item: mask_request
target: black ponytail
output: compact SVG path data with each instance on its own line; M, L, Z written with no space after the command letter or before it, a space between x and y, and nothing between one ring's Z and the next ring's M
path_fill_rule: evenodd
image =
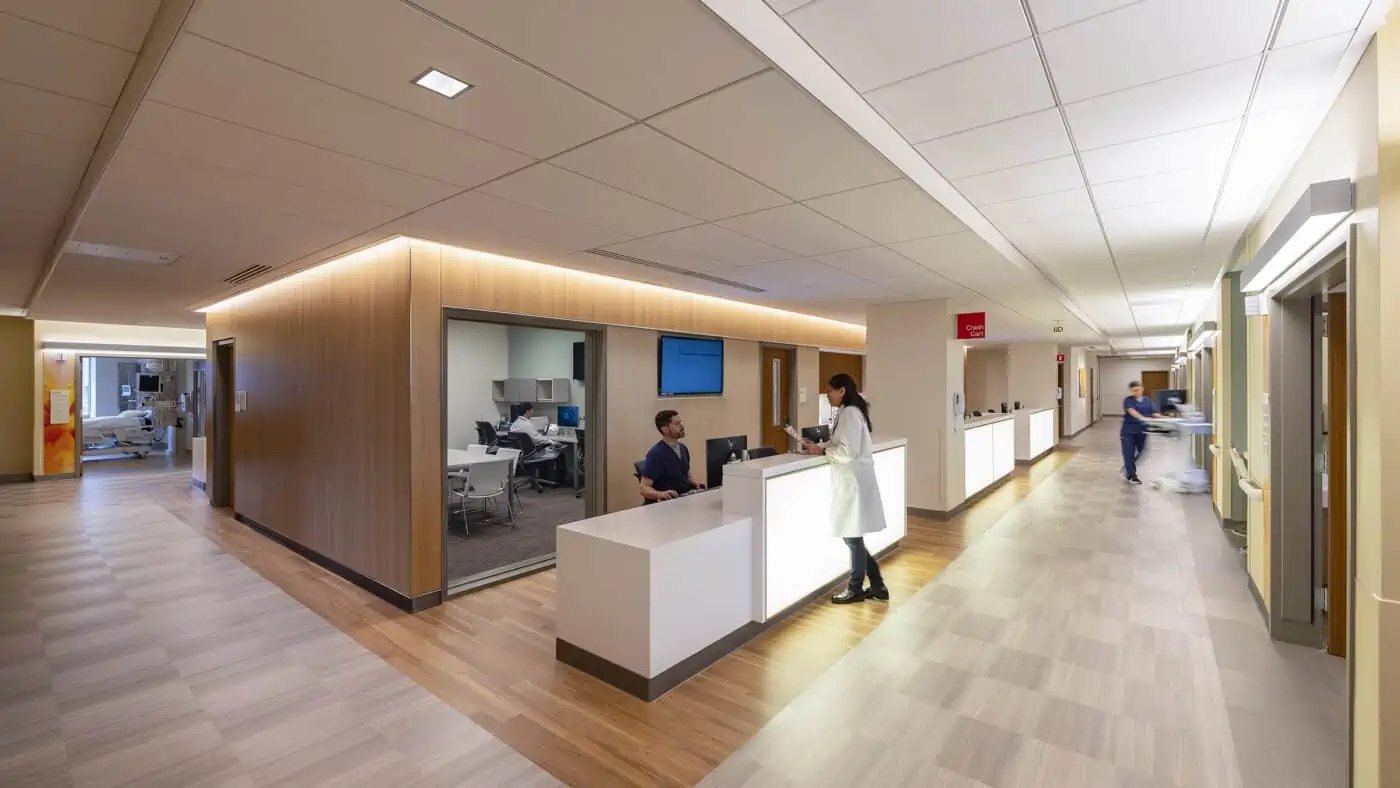
M868 401L859 393L856 382L849 374L839 373L830 378L827 385L832 389L843 389L844 393L841 403L842 407L849 406L856 407L862 414L866 422L868 431L873 432L873 427L870 417L870 409Z

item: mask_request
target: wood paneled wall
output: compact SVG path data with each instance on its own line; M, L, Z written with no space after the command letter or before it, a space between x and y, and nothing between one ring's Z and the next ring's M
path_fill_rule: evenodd
M6 416L0 422L0 481L25 479L33 476L34 468L36 373L35 351L36 345L35 325L33 321L18 317L0 317L0 412Z
M247 410L233 416L234 499L236 512L403 595L410 595L410 456L418 443L410 409L410 312L409 243L403 240L377 246L246 294L206 315L209 343L229 339L235 341L235 389L246 392Z

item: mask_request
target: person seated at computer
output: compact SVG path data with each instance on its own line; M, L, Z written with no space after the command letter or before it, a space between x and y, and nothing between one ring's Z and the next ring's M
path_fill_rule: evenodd
M675 410L662 410L655 415L655 425L662 438L647 452L640 478L640 492L646 503L673 499L697 489L702 489L706 486L692 477L689 448L679 441L685 437L685 428L680 416Z
M536 446L552 445L555 443L539 431L531 419L533 412L533 405L529 403L522 403L519 417L510 425L510 432L528 435Z

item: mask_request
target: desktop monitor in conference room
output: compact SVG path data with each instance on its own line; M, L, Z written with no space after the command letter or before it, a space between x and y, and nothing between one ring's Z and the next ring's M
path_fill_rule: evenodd
M729 462L731 458L742 460L744 453L748 448L746 435L707 439L705 456L706 464L706 485L711 488L719 488L722 484L723 466Z
M723 393L724 375L724 343L722 339L687 337L663 335L658 338L658 395L663 397L719 395Z
M558 406L557 411L557 422L560 427L578 428L579 424L579 408L576 406Z

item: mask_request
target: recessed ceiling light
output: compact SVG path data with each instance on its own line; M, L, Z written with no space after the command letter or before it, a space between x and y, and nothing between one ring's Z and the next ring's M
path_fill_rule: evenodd
M450 99L456 97L473 86L436 69L430 69L413 81L418 85Z

